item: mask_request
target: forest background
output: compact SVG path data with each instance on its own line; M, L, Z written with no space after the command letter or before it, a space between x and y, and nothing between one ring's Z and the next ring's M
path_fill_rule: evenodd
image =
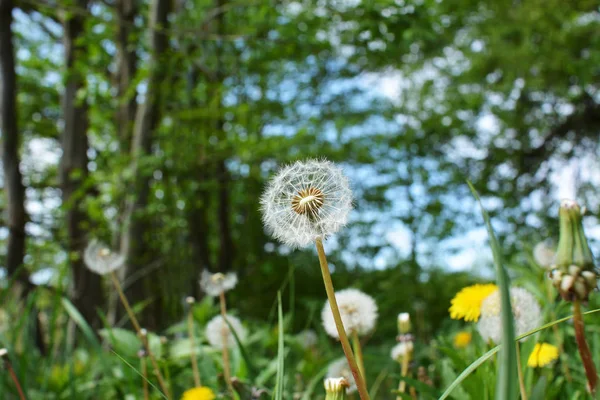
M557 237L558 199L565 195L574 196L588 208L589 235L598 240L600 92L600 15L596 1L406 1L60 0L0 0L1 133L2 149L0 252L0 288L15 287L23 299L36 290L35 311L29 316L33 326L55 293L67 296L93 328L102 326L101 316L119 317L110 288L83 265L82 250L95 237L127 256L122 278L129 300L136 305L143 325L158 331L183 317L185 296L203 297L197 281L202 270L238 272L241 283L229 300L250 320L272 319L277 290L284 288L284 310L295 330L316 326L324 298L315 256L311 251L291 251L268 237L262 225L258 202L266 180L282 165L298 159L323 157L341 164L350 178L356 198L350 226L326 243L337 288L355 286L375 297L383 317L372 341L395 336L397 312L406 311L415 315L415 336L432 337L446 319L450 299L461 287L490 273L491 257L479 212L465 182L471 179L491 214L508 263L523 265L536 242ZM592 252L599 254L598 241L591 240Z

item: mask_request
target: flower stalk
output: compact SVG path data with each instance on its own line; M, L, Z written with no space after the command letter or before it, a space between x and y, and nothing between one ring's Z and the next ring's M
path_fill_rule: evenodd
M521 360L520 345L518 341L516 341L516 348L517 364L517 368L519 384L521 397L521 400L526 400L528 399L526 390L525 386L524 377Z
M0 350L0 359L4 359L4 366L9 373L10 376L15 385L20 400L27 400L21 386L18 378L16 374L8 357L8 351L4 348Z
M576 340L585 371L588 382L588 387L591 393L594 394L596 390L598 382L598 376L589 347L585 338L584 323L581 311L580 302L578 299L573 302L573 318Z
M195 349L196 344L195 341L194 325L193 316L193 306L194 301L193 297L188 297L187 301L190 306L187 319L188 331L189 338L190 342L190 355L193 373L194 379L195 387L201 387L201 381L200 374L198 368Z
M323 279L327 295L331 308L342 346L343 350L356 383L361 400L368 400L370 399L365 382L364 382L344 328L336 298L323 245L321 238L317 238L315 241Z
M367 385L366 375L362 350L360 340L357 332L352 333L352 346L357 362L359 370L364 381L365 385Z
M226 328L227 324L226 305L225 295L223 291L219 295L220 303L220 307L221 315L223 319L224 326L222 330L222 338L223 342L222 355L224 374L225 381L233 397L234 389L231 380L231 371L229 359L228 342L228 331Z
M142 344L150 360L159 383L160 387L167 398L171 398L168 389L157 362L152 352L151 352L146 334L142 332L141 327L123 291L115 271L111 271L110 274L112 281L118 293L120 299L136 331L142 342Z
M146 353L144 349L141 349L138 353L140 359L142 375L144 400L149 400L149 394L148 381L147 372Z

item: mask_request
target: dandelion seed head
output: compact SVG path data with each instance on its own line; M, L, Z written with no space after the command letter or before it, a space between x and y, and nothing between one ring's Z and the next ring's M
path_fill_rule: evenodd
M378 315L378 308L373 298L359 290L350 288L342 290L335 293L340 313L345 330L348 335L356 334L363 335L372 331L375 325ZM321 312L323 326L328 334L335 338L339 338L339 336L335 323L329 302L326 302Z
M220 314L210 320L206 326L205 333L206 338L212 348L223 349L224 342L226 342L229 349L237 345L235 338L226 322ZM245 340L247 333L240 320L234 316L227 314L226 316L227 320L232 327L241 342Z
M318 238L325 238L335 233L347 223L348 215L352 208L352 194L348 180L339 167L329 161L321 160L307 160L296 162L281 169L270 181L260 200L264 224L268 231L274 238L293 248L300 248L308 246Z
M232 272L226 274L220 273L212 274L206 270L203 270L200 281L200 285L203 291L210 296L215 297L219 296L220 294L232 289L237 285L238 279L236 274Z
M406 355L410 355L413 351L414 350L414 346L412 341L407 341L405 342L401 342L395 345L392 349L390 354L392 359L396 361L400 362L402 358Z
M357 386L346 358L341 358L330 363L326 374L326 378L344 378L348 384L347 391L348 395L357 391Z
M537 264L545 268L550 268L554 264L555 254L555 250L546 242L544 241L539 243L534 247L533 252L533 257Z
M510 289L511 302L515 328L515 334L518 336L530 331L542 324L542 311L540 306L535 297L529 292L522 288L515 287ZM486 342L500 343L502 334L501 309L501 302L500 293L497 289L483 301L481 308L481 317L477 325L479 333Z
M339 393L346 392L346 388L349 388L349 383L345 378L341 377L335 378L331 377L324 380L324 386L327 393Z
M88 269L98 274L103 275L110 273L122 267L125 262L125 258L123 255L113 252L103 243L95 239L89 242L84 252L84 261Z

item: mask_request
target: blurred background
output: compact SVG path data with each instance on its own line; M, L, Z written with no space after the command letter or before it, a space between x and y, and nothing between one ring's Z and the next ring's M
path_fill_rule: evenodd
M247 320L274 320L277 290L283 290L283 306L292 332L311 327L321 331L319 317L325 296L315 253L311 249L292 251L269 237L263 230L258 200L268 178L282 165L301 158L326 158L339 164L350 178L356 199L349 226L326 242L336 289L354 286L376 297L381 319L372 342L394 338L397 312L411 312L417 337L427 339L444 326L451 297L466 284L493 277L486 231L466 180L473 181L492 217L508 263L527 267L536 242L557 238L558 199L574 196L590 210L586 222L591 239L599 239L598 214L600 103L600 14L597 1L530 0L526 1L344 0L292 1L256 0L0 0L1 123L2 147L0 254L1 311L6 318L8 308L24 310L41 353L47 351L43 334L52 323L47 317L60 297L68 297L91 326L98 329L115 304L106 281L84 268L82 250L96 237L127 257L122 280L144 326L158 331L183 318L185 296L203 297L197 282L201 271L237 271L241 283L228 300ZM592 250L598 253L598 240L591 240Z

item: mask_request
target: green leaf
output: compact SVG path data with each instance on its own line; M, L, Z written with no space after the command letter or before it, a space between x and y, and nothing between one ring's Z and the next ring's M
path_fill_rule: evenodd
M89 343L98 348L101 346L93 330L89 325L85 319L73 304L66 298L62 296L61 300L63 307L67 313L70 317L80 329Z
M546 398L546 394L547 380L546 376L541 376L533 388L531 394L529 398L531 400L543 400Z
M483 206L476 190L470 182L467 182L471 190L473 195L479 203L489 236L494 262L496 269L496 276L501 298L502 345L498 361L499 366L496 387L496 400L511 400L517 398L518 387L517 366L515 336L514 323L510 295L510 281L507 273L503 265L500 247L493 230L488 213Z

